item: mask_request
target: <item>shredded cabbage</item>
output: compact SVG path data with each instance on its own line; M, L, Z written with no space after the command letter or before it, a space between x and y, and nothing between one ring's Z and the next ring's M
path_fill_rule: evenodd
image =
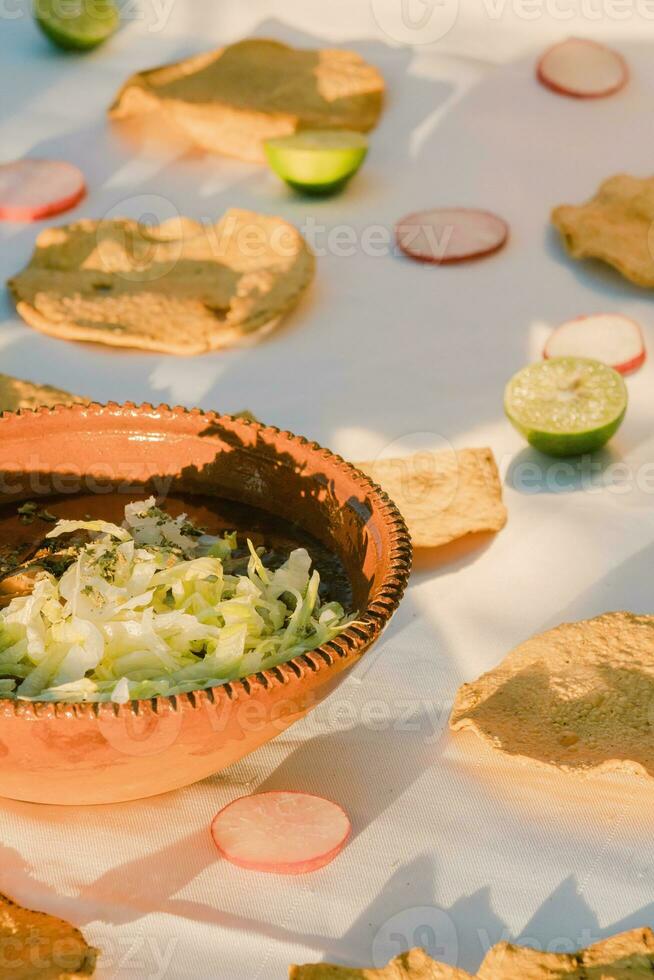
M73 545L74 556L60 578L48 571L39 572L31 595L14 598L0 613L0 697L44 701L111 701L118 703L210 687L280 664L333 638L349 620L337 602L321 603L318 593L320 579L305 548L292 551L285 563L274 571L265 567L261 552L248 541L249 556L237 557L236 533L214 538L198 530L183 514L174 519L156 506L154 497L127 505L123 527L103 521L59 521L46 538L84 531L84 543Z

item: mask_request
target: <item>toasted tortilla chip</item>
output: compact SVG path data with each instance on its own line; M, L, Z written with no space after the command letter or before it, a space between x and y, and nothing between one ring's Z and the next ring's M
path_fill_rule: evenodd
M88 400L48 385L41 385L9 376L4 374L0 374L0 413L16 411L23 409L33 409L43 406L52 407L58 405L83 404L88 403Z
M0 974L4 980L72 980L93 975L99 951L87 944L81 932L65 921L48 914L25 909L0 893Z
M300 50L272 40L249 39L189 58L179 62L133 75L123 86L110 109L113 118L125 118L156 110L183 130L198 147L253 162L264 162L263 140L288 135L301 128L344 128L365 132L375 126L382 107L384 83L380 73L355 53L344 50Z
M654 933L648 928L639 928L615 936L573 954L546 953L502 942L493 947L485 957L478 974L479 980L581 980L610 980L614 978L624 978L630 980L649 980L654 972Z
M493 747L505 753L569 772L620 771L654 778L654 730L652 711L654 695L654 617L615 611L586 621L563 625L534 637L515 649L498 666L475 681L462 686L457 693L450 720L452 730L470 729Z
M185 218L172 219L158 226L147 226L128 219L105 221L83 220L67 226L42 230L29 265L8 283L23 319L38 330L61 338L190 355L229 346L272 328L296 303L314 275L314 259L299 231L282 219L231 208L216 225L203 225Z
M260 421L254 413L246 408L234 413L234 417L242 419L246 421L256 422Z
M383 488L399 508L407 523L414 547L431 547L440 546L470 533L486 531L498 532L506 523L507 513L502 500L502 491L496 464L491 449L466 449L456 452L422 452L408 457L355 464Z
M650 928L636 928L597 943L574 954L549 953L511 944L503 941L492 947L485 957L475 978L479 980L650 980L654 971L654 934ZM422 949L413 949L391 961L384 969L360 969L321 964L309 966L292 966L289 971L289 980L475 980L467 972L435 962Z
M652 231L654 216L654 178L639 179L628 175L616 175L603 182L595 196L581 206L564 205L555 208L552 214L552 221L559 231L571 256L577 259L594 258L604 261L615 268L627 279L640 286L654 288L654 239Z
M432 959L420 948L415 948L393 959L387 966L380 969L368 968L351 968L326 964L320 964L300 966L292 966L289 971L289 980L471 980L470 974L456 968L438 963Z

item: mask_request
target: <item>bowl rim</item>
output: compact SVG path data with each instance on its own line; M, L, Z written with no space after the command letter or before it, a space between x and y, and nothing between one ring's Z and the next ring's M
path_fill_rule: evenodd
M134 699L120 704L112 702L18 700L0 697L0 715L30 716L39 718L72 717L98 718L109 713L117 717L126 714L139 715L148 710L160 715L167 710L177 711L183 704L193 709L199 708L206 700L215 705L220 697L232 700L252 697L261 686L268 688L287 685L299 681L308 669L313 674L337 667L337 673L346 666L348 660L355 660L378 639L398 607L406 589L412 565L412 545L407 525L398 508L382 488L355 466L336 453L305 437L243 416L177 405L110 401L106 403L92 401L0 413L0 438L5 424L21 425L20 419L61 415L82 416L146 416L161 417L169 422L186 417L203 417L213 424L234 422L276 438L280 437L321 457L352 480L376 502L380 516L390 535L389 566L383 579L370 598L364 610L334 638L316 648L273 667L210 687L169 695L158 695L144 699Z

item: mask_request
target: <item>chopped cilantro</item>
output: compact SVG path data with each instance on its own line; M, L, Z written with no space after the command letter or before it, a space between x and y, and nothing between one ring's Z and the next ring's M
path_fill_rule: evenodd
M56 578L60 578L68 568L74 561L76 556L73 554L61 554L59 555L45 556L39 559L40 564L51 574Z
M36 518L49 523L56 523L58 519L56 516L46 509L39 507L35 501L28 501L18 507L16 512L20 515L20 519L23 524L32 524Z
M37 505L33 502L27 502L17 507L17 512L20 516L21 523L26 524L32 524L36 517Z

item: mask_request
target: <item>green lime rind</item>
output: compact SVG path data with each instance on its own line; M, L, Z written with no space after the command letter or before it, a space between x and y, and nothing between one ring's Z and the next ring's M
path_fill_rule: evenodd
M271 169L298 192L316 195L330 194L342 189L363 163L368 151L368 141L362 133L345 130L305 130L288 136L271 139L264 142L264 151Z
M591 453L604 446L620 427L626 412L628 400L627 388L621 375L603 363L588 358L572 357L560 357L530 365L513 376L505 388L504 406L507 417L533 447L550 456L562 457Z
M603 447L619 429L624 417L624 411L616 421L590 433L571 436L555 436L537 431L524 429L511 419L516 428L522 433L532 447L549 456L558 457L578 456L592 453Z
M34 14L36 22L44 34L56 45L64 50L75 51L91 50L101 44L117 30L120 20L119 10L113 0L34 0Z
M283 178L290 187L300 193L315 196L327 196L335 193L343 189L350 179L348 176L335 181L321 184L309 184L303 183L287 178Z

